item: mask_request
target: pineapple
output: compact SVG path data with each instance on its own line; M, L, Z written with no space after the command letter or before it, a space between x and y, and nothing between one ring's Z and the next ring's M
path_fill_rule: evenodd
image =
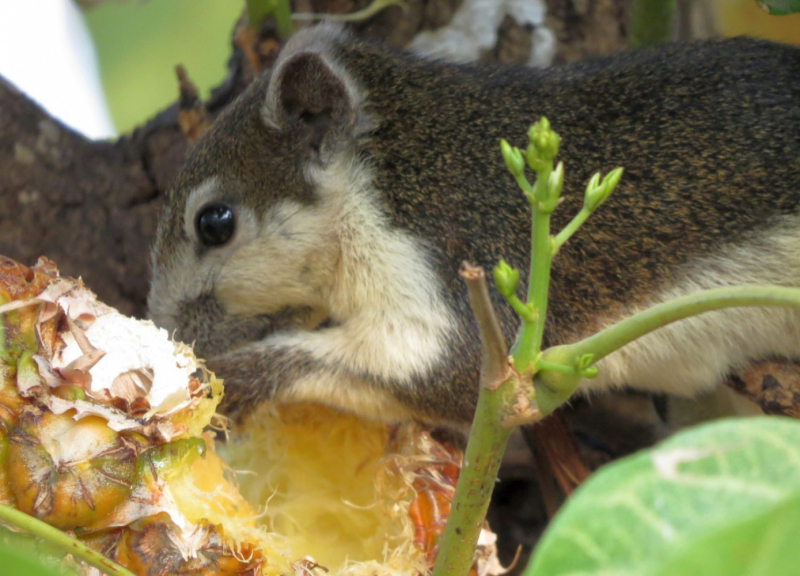
M414 423L390 427L316 405L266 405L246 421L233 427L215 413L224 387L187 346L171 341L167 333L148 322L128 318L102 303L78 280L61 277L53 263L43 258L32 269L0 257L0 500L75 536L138 575L284 575L288 574L395 575L426 574L433 566L458 476L461 454ZM473 571L481 575L502 574L494 549L494 535L485 527ZM95 568L83 567L85 574L98 574Z

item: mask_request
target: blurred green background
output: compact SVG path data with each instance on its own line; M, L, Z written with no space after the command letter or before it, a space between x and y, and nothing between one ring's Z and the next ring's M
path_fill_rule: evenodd
M244 7L245 0L127 0L106 2L85 10L86 19L95 43L100 63L102 80L115 126L120 135L130 131L176 100L177 90L174 68L176 64L183 64L205 99L211 88L221 83L226 71L226 62L231 52L231 32ZM775 40L800 44L800 15L776 17L768 15L757 7L755 0L712 0L718 28L725 35L748 34Z
M204 98L208 97L211 88L221 83L226 73L226 62L231 53L231 34L236 22L242 13L245 0L134 0L125 2L107 2L85 10L86 20L98 54L102 81L115 127L120 134L128 132L174 102L178 95L178 86L174 69L176 64L183 64Z

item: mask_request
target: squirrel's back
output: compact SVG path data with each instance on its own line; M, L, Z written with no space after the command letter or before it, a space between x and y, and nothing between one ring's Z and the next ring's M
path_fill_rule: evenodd
M757 283L800 284L800 48L749 38L665 45L538 71L518 66L452 65L385 52L359 43L342 48L343 59L360 72L380 127L371 134L369 154L375 165L377 188L385 194L395 223L432 242L454 306L468 319L466 299L455 270L464 259L491 267L501 256L524 271L529 262L529 208L500 159L498 140L503 137L522 147L527 124L544 115L563 139L558 158L565 162L567 175L562 205L554 216L554 229L560 229L580 208L583 187L593 172L624 165L625 175L611 198L563 248L554 265L547 339L551 345L586 336L623 315L671 296L728 284ZM613 356L596 386L624 382L659 390L692 388L681 379L714 381L734 362L744 364L753 357L800 354L797 337L786 338L796 327L797 316L781 311L748 310L714 315L732 322L717 326L708 317L676 325L624 351L626 366L616 366ZM510 339L516 329L516 316L496 293L495 301ZM734 360L716 344L739 339L762 342L742 344L743 357ZM679 374L672 363L684 346L693 350ZM641 363L627 361L639 355Z
M500 160L498 141L503 136L519 146L524 143L526 125L544 115L563 138L559 156L568 167L562 206L555 215L555 226L563 225L580 207L583 187L593 171L625 166L625 175L614 195L571 242L555 271L554 299L591 308L599 297L633 305L672 275L667 269L769 227L771 220L796 213L800 200L800 49L748 38L665 45L539 71L523 67L459 66L389 54L360 43L342 48L344 62L351 62L370 95L370 108L381 121L370 137L369 154L376 167L376 180L398 225L415 228L426 238L446 239L454 248L444 259L452 276L453 264L465 258L486 264L508 255L523 269L527 258L528 210L524 199ZM558 319L571 324L577 310L564 309ZM607 292L596 279L614 278Z

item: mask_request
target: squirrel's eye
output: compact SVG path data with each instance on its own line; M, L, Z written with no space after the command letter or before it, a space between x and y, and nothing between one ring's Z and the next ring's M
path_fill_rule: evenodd
M198 213L196 221L196 227L200 240L207 246L219 246L226 243L232 237L235 227L235 220L233 211L227 206L220 204L213 204L205 207Z

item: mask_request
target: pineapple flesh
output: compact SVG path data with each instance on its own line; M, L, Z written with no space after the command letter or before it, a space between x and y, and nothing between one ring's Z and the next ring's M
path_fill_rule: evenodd
M216 413L224 387L186 345L174 342L150 322L134 320L99 302L81 281L60 276L54 263L42 258L32 269L0 256L0 501L68 532L138 575L276 575L329 573L355 576L427 574L433 566L457 480L461 455L417 424L387 426L311 404L265 405L244 422L232 427ZM472 572L481 576L503 573L495 554L494 535L485 527ZM97 574L96 568L82 567L85 574Z

